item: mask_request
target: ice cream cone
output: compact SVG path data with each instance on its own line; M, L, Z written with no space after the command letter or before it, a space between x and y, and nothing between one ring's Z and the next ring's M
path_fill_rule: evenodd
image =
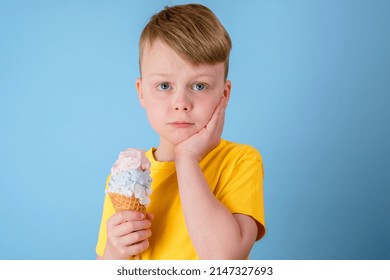
M125 151L120 153L118 160L114 164L111 170L111 176L108 188L106 192L109 196L116 212L123 211L138 211L146 214L146 208L150 201L149 195L151 194L150 164L143 151L135 149L128 149ZM140 255L130 256L129 259L137 260L141 259Z
M109 195L113 205L116 212L123 211L138 211L144 213L146 213L146 207L140 203L140 200L134 196L129 197L121 194L115 193L109 193ZM139 255L135 255L133 256L129 256L130 261L131 260L141 260L141 256Z
M115 193L109 193L110 198L114 207L116 212L123 211L138 211L144 213L146 212L146 207L140 203L140 200L133 195L133 196L129 197L121 194Z

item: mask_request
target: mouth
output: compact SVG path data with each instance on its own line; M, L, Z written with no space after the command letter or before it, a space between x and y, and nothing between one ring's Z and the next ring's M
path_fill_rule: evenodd
M178 121L174 121L176 122L171 122L167 124L170 126L176 128L186 128L190 127L194 125L194 123L188 122Z

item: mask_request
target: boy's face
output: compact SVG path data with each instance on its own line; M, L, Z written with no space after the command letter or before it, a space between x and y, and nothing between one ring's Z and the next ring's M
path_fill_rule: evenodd
M192 65L184 60L170 48L162 43L160 40L156 40L152 45L148 44L144 49L141 62L141 78L137 78L136 85L141 105L145 108L150 123L152 127L160 136L162 141L167 141L174 145L178 144L199 131L206 126L223 96L229 98L230 94L231 85L230 81L225 81L224 76L225 66L223 62L215 65Z

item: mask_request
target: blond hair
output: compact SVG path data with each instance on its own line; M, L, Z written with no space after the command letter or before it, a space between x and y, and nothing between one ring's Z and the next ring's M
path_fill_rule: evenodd
M229 35L221 23L212 11L208 8L199 4L188 4L186 5L179 5L170 7L166 6L163 10L153 16L145 27L140 37L139 47L140 55L140 67L144 49L147 44L152 45L156 39L160 39L163 43L171 48L181 57L185 60L195 65L225 63L225 79L227 78L229 63L229 56L232 45L231 40Z

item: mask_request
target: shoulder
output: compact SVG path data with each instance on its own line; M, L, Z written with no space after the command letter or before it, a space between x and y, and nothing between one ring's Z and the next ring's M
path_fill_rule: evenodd
M263 168L262 158L258 150L250 145L237 143L221 139L220 144L209 153L201 162L201 167L205 170L208 168L214 169L213 170L218 173L230 173L240 167L243 169L258 169L262 170Z
M217 147L215 152L224 156L225 157L236 160L241 161L253 160L254 161L262 161L262 158L260 152L254 147L250 145L233 142L223 139L221 139L221 144Z

